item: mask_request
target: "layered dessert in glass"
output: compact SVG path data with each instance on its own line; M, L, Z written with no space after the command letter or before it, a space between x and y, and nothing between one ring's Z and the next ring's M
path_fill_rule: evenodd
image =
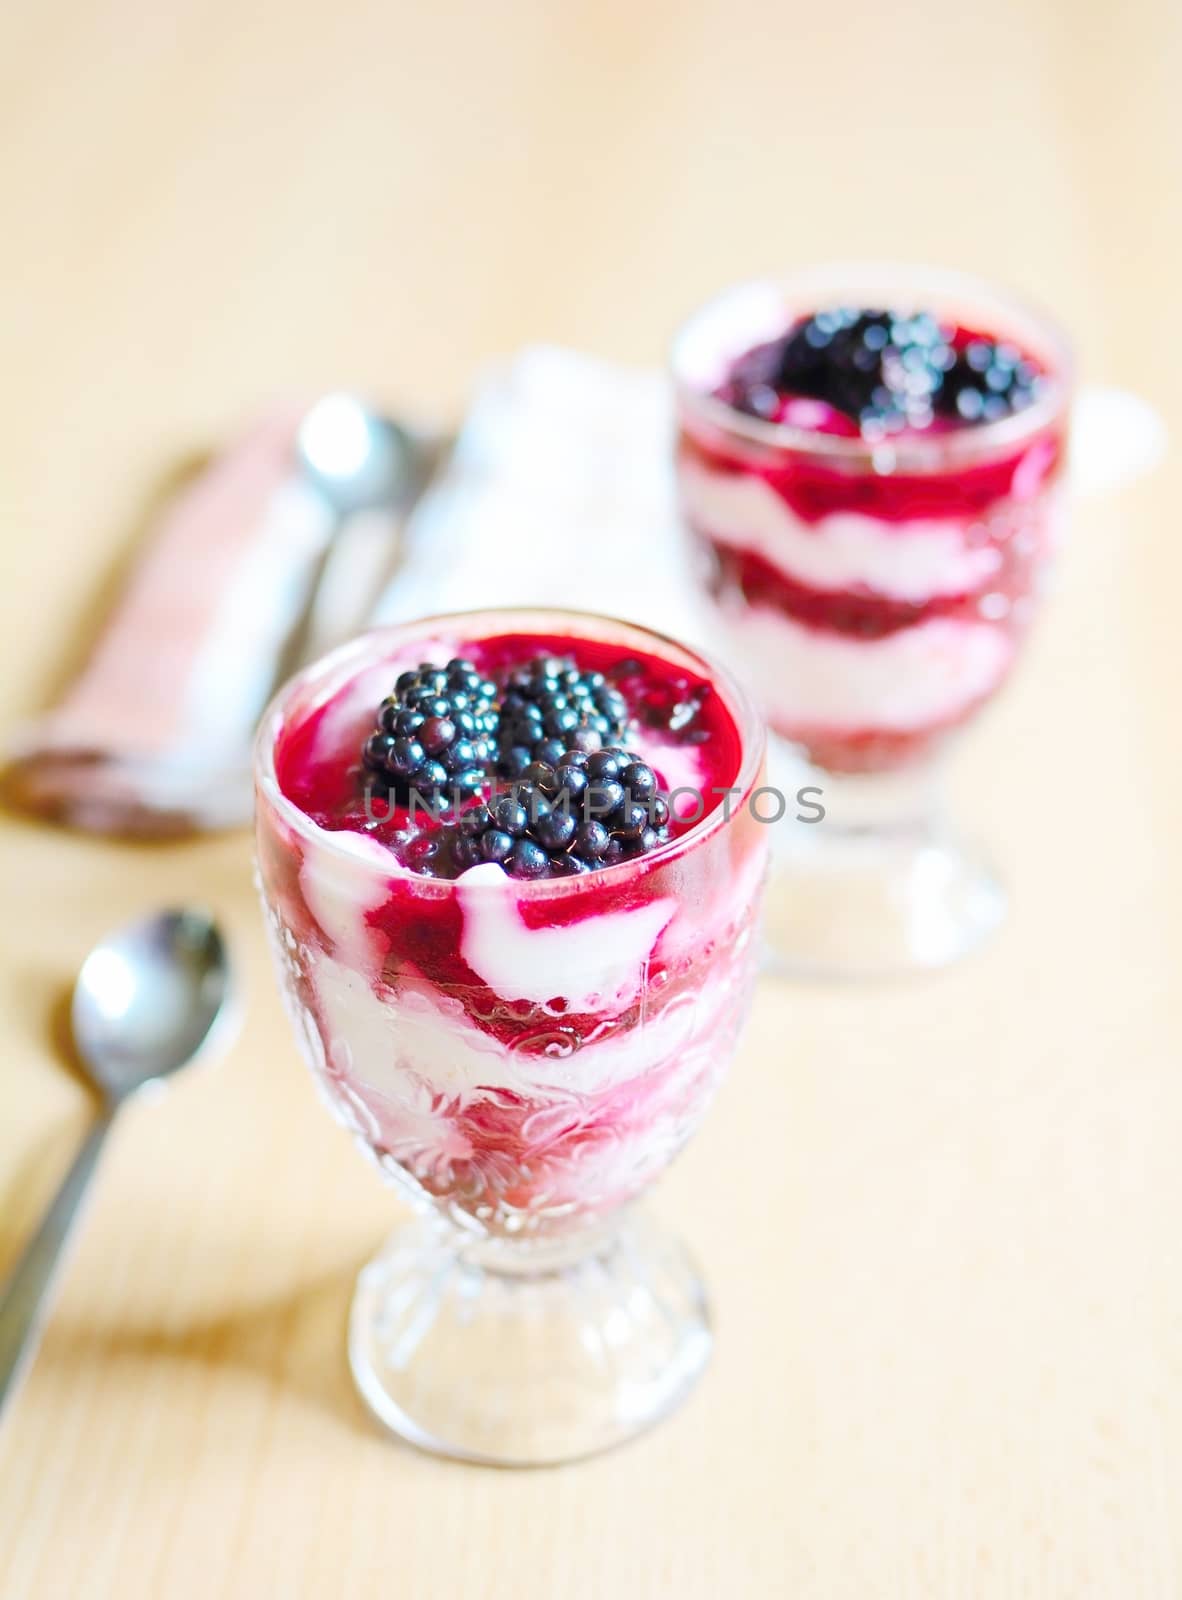
M384 1422L417 1442L474 1459L561 1460L622 1439L671 1405L700 1367L709 1344L696 1277L675 1244L632 1218L630 1204L661 1172L700 1122L732 1050L753 979L754 928L769 834L747 802L761 781L762 737L754 708L726 672L673 642L619 622L559 612L491 612L432 620L368 635L296 678L265 717L258 746L258 870L282 987L304 1051L331 1107L419 1213L362 1276L351 1324L351 1358L362 1392Z
M790 842L797 870L807 872L806 856L825 876L831 909L848 900L847 941L791 948L817 931L808 917L783 938L792 965L906 966L952 960L995 923L1003 901L986 873L949 840L931 804L932 760L1004 683L1036 607L1049 559L1062 533L1070 363L1064 339L1047 321L974 280L916 269L834 268L730 289L691 318L677 338L672 359L678 406L677 474L681 506L718 627L758 693L772 729L810 764L826 797L826 822ZM808 910L807 881L797 878L795 909ZM937 886L940 902L907 879Z

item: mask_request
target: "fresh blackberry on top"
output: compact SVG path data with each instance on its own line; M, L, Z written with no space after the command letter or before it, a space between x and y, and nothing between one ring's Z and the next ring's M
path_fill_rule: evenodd
M1037 366L1012 343L973 337L966 340L956 353L954 363L946 374L937 399L937 411L942 415L967 423L994 421L1034 403L1045 386L1045 378Z
M990 340L941 323L926 310L904 314L894 310L836 307L797 319L783 335L749 350L735 361L717 393L727 404L764 421L796 423L823 432L879 438L939 426L971 424L995 420L1032 402L1043 378L1037 365L1011 344Z
M495 684L462 658L453 658L444 668L428 662L400 674L391 693L379 707L377 725L364 746L363 763L379 782L404 802L413 793L423 800L472 796L483 789L498 727Z
M480 803L459 820L461 838L457 858L462 868L482 862L497 862L514 878L578 875L644 854L669 839L670 809L659 788L656 772L636 754L618 746L606 746L590 754L575 746L561 751L555 764L536 758L516 782L490 806Z
M378 793L388 804L377 815L365 804L366 824L409 870L424 876L452 879L477 866L497 865L515 879L551 878L592 872L651 852L680 830L661 788L663 774L645 757L648 750L683 781L701 766L691 753L719 724L708 683L665 662L654 672L652 659L599 652L590 660L556 651L550 641L535 649L506 647L439 664L427 661L399 674L362 741L360 778L345 805L360 817L360 797Z
M508 672L501 697L497 767L503 776L520 777L531 761L540 760L554 764L568 748L590 752L625 732L629 710L624 696L598 671L583 672L569 657L542 655Z

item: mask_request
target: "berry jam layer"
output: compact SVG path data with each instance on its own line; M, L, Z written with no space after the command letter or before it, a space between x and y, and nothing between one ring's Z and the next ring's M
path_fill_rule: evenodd
M649 1184L695 1127L730 1052L752 979L752 925L765 867L766 832L744 803L760 778L759 732L740 694L691 654L624 625L532 617L511 629L493 614L370 636L294 684L264 731L258 814L259 873L276 957L304 1049L335 1111L395 1177L493 1231L563 1228L620 1203ZM621 847L567 869L576 847L554 801L554 775L569 767L599 791L596 825ZM671 794L655 828L623 811L611 789L626 774ZM449 711L425 738L437 753L371 743L402 715ZM416 782L476 772L439 811L411 811L405 757ZM513 833L503 805L515 767L542 811ZM516 870L514 851L545 856L545 870ZM394 736L422 745L425 722ZM364 797L377 777L386 801ZM545 761L574 751L586 763Z
M1032 329L915 311L903 313L844 305L791 315L770 286L756 286L704 314L703 328L688 332L690 358L681 374L678 476L683 513L703 555L705 580L723 626L759 686L771 725L832 771L875 771L917 758L992 696L1010 669L1056 538L1066 441L1061 381L1053 347Z

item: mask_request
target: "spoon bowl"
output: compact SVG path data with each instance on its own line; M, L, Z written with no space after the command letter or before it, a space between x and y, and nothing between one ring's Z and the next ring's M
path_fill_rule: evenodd
M71 1019L74 1040L86 1072L105 1099L114 1104L183 1067L207 1047L216 1029L225 1025L231 997L229 960L220 931L207 913L196 908L160 912L114 931L92 950L80 970L73 993Z
M394 504L403 497L419 474L419 447L405 428L368 408L360 399L347 393L333 393L323 396L303 418L296 439L297 455L302 474L322 492L338 517L345 518L362 509Z
M401 537L391 540L391 530L423 492L435 466L438 450L393 420L374 411L358 397L345 391L324 394L303 417L295 439L295 455L299 478L319 495L331 516L332 528L308 578L302 607L294 619L273 668L271 693L307 662L361 627L401 556ZM333 609L346 596L345 616Z

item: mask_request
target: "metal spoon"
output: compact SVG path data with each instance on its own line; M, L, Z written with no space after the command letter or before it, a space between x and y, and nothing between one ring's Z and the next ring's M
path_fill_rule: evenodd
M382 511L391 519L402 519L422 493L439 462L440 443L415 434L391 419L375 412L354 395L342 392L323 395L302 418L296 437L296 465L301 478L321 495L333 516L333 528L308 579L304 603L289 632L273 675L275 689L310 659L318 605L323 598L330 569L342 559L341 538L361 512ZM347 625L344 636L365 623L368 606L384 586L399 557L398 540L389 548L389 519L376 525L381 537L377 567L371 556L352 552L353 582L347 572L344 586L352 590L358 613Z
M332 393L322 396L301 419L296 440L298 468L323 493L338 517L344 518L361 509L395 503L411 488L417 475L420 444L405 427L371 410L358 397L345 393Z
M72 995L71 1024L78 1053L99 1098L100 1111L45 1217L12 1272L0 1302L0 1408L14 1391L35 1349L72 1225L117 1112L131 1096L161 1083L226 1033L233 1013L230 963L219 929L204 911L188 909L159 913L110 934L92 950L81 969Z
M303 415L296 430L292 465L295 479L318 496L326 513L322 544L302 574L290 621L251 703L244 704L245 726L230 712L231 726L218 747L202 747L195 757L184 739L172 750L140 760L123 756L119 767L137 794L148 797L138 827L156 821L159 832L221 827L249 820L253 806L250 746L255 720L281 685L309 661L369 625L374 606L403 558L405 521L427 487L451 441L412 430L376 412L351 393L335 392L322 395Z

